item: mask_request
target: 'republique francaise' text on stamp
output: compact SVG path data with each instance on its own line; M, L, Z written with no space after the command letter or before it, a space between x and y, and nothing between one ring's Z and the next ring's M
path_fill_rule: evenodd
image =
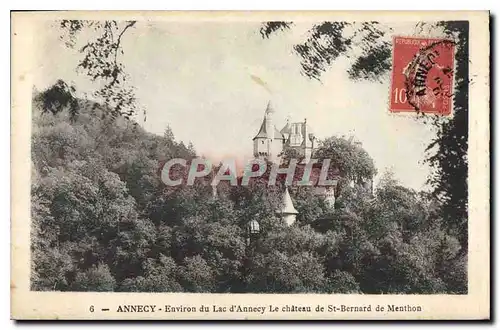
M390 111L394 113L401 112L412 112L419 111L423 113L446 115L451 115L453 88L454 44L451 40L408 37L393 37L393 54L392 81L390 99Z

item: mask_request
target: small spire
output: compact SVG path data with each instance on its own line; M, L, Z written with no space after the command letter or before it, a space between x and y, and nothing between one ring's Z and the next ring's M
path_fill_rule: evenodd
M286 187L283 198L282 203L282 207L280 211L281 214L298 214L298 212L295 208L287 187Z
M273 108L270 100L269 100L267 105L266 112L267 113L274 113L274 109Z

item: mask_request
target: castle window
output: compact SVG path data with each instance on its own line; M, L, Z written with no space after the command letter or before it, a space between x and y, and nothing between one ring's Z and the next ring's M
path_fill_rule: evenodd
M264 141L261 141L262 144L264 144Z

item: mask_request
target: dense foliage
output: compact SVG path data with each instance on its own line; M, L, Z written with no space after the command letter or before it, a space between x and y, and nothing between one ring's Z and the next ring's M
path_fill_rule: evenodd
M194 148L177 141L169 128L163 136L147 133L132 122L121 117L102 117L102 106L83 100L66 104L61 111L46 111L37 94L34 98L32 142L32 269L31 286L33 290L86 291L217 292L321 292L404 293L467 292L466 260L456 237L450 234L439 212L439 203L431 196L402 187L388 175L373 194L361 186L346 186L334 207L307 187L291 187L291 194L299 214L296 224L287 228L276 214L283 186L268 187L263 179L254 179L248 187L221 185L218 196L214 199L208 180L197 179L194 186L167 187L160 181L160 166L166 160L176 157L190 159L196 156ZM372 160L360 146L350 148L347 140L331 137L322 143L323 156L347 162L337 164L342 175L351 178L364 177L375 171ZM260 234L249 237L246 224L257 219L261 228ZM75 117L70 110L73 105L79 108Z
M161 164L172 158L191 159L197 155L192 145L176 141L173 132L167 127L163 136L147 133L131 120L138 111L134 90L120 60L123 36L134 27L135 22L63 20L59 22L67 46L78 49L83 57L76 67L100 86L93 96L99 103L76 99L75 88L62 81L34 96L32 142L32 261L31 286L34 290L86 291L219 292L418 293L467 293L467 196L468 22L444 22L434 24L457 42L454 116L450 119L437 119L432 122L439 132L430 147L427 161L435 170L429 181L434 188L432 195L402 187L388 172L374 193L365 183L377 172L373 161L362 147L337 136L321 141L315 158L332 160L340 186L334 206L310 187L291 187L290 192L299 213L296 224L286 227L275 212L280 206L283 180L276 186L268 187L265 178L253 179L247 187L220 184L217 197L213 196L209 178L196 180L194 186L167 187L161 181ZM353 58L347 74L353 79L380 80L390 69L390 44L386 27L376 22L323 22L313 26L305 40L292 48L301 58L302 74L317 80L339 56ZM264 39L293 27L293 22L267 22L260 31ZM250 237L246 227L251 220L259 221L261 233ZM94 37L79 44L78 35L90 28Z
M432 185L434 198L438 199L440 216L447 222L446 227L450 234L457 236L462 246L461 253L466 255L468 244L468 123L469 104L468 100L469 74L469 21L441 21L439 22L418 22L415 26L415 35L439 35L455 43L455 82L453 100L453 116L449 117L431 116L418 113L419 118L435 128L438 133L428 146L425 161L433 170L428 182ZM307 78L319 80L338 58L351 58L347 73L352 80L387 81L391 66L391 37L394 33L389 25L375 21L369 22L330 22L326 21L312 25L304 40L293 46L293 51L301 60L301 72ZM294 27L293 22L274 22L263 23L260 32L263 38L269 38L276 33L281 33Z
M463 247L467 252L468 240L468 162L467 155L468 151L469 99L468 95L469 77L469 44L468 39L469 25L468 21L453 21L449 22L441 22L440 25L444 27L448 36L457 40L455 83L455 90L453 102L453 117L448 120L435 120L434 124L438 129L436 137L428 147L428 156L426 160L435 171L429 179L434 188L434 195L441 201L441 209L443 216L448 223L451 231L458 236Z

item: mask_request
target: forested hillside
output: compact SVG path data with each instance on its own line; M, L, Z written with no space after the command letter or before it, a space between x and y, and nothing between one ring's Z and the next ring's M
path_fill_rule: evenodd
M360 187L345 187L334 208L306 187L290 191L299 214L296 225L286 228L275 215L282 186L268 188L258 180L247 187L228 187L213 199L211 187L198 180L194 186L168 187L160 181L160 164L171 158L189 159L196 156L194 148L176 140L172 131L167 128L164 136L150 134L133 122L121 117L107 116L100 106L85 100L77 100L60 111L47 112L35 94L33 107L32 156L32 268L31 286L33 290L90 291L223 292L412 293L467 292L467 261L458 239L451 234L441 217L439 203L429 195L403 187L387 173L373 195ZM365 175L374 169L368 155L363 151L364 162L344 162L345 176ZM249 242L246 227L250 220L258 220L262 231ZM344 139L332 137L323 142L323 151L347 144Z

